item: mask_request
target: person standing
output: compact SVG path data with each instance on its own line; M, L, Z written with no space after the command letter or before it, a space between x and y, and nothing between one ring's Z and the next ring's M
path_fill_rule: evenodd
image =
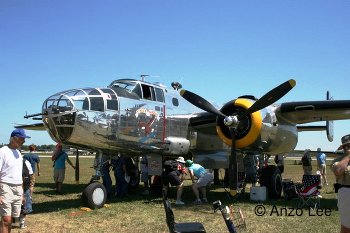
M166 160L163 165L164 169L161 176L165 198L168 194L169 184L172 186L176 186L177 191L176 200L176 205L183 205L185 204L181 199L184 185L181 176L181 171L180 171L178 166L178 162L174 160Z
M245 177L243 184L243 192L245 192L245 189L247 182L251 182L253 188L254 187L256 186L257 178L257 177L258 157L254 154L249 154L251 153L244 155L243 161L244 165Z
M304 152L304 153L301 160L304 172L304 175L312 175L312 163L311 163L312 161L310 153L310 149L306 149Z
M341 140L342 145L338 148L343 150L344 154L334 159L331 165L331 169L334 174L336 179L335 190L337 194L338 203L338 207L340 215L341 230L339 231L342 233L350 233L350 134L349 134L342 137Z
M123 155L119 153L118 155L118 159L116 159L113 165L114 165L114 172L116 180L116 197L119 198L123 198L127 196L128 190L128 182L130 181L130 176L127 175L126 170L126 159ZM126 178L129 179L127 182Z
M16 129L12 131L9 144L0 148L0 213L1 217L0 230L1 233L6 233L11 232L12 222L12 217L17 218L20 216L22 202L23 192L23 188L22 186L23 182L22 177L23 159L21 153L19 149L24 143L26 138L30 138L23 129Z
M317 167L318 171L320 171L321 176L323 180L324 185L328 185L328 184L326 176L326 154L321 151L321 148L319 148L318 147L316 156L317 162Z
M103 158L103 164L101 169L102 181L103 184L106 189L107 193L107 197L110 197L112 194L113 193L112 188L112 180L110 174L110 168L112 167L111 163L109 159Z
M144 191L141 193L144 195L149 195L150 177L148 173L148 160L146 155L145 155L141 157L140 165L141 175L141 180L144 184Z
M180 172L180 178L182 182L184 181L187 174L187 169L185 165L186 162L183 157L177 157L179 158L175 160L179 163L178 164L177 168Z
M203 198L202 197L203 202L207 203L208 202L206 194L206 186L212 182L213 180L213 175L209 173L207 173L204 167L199 164L193 163L193 161L191 160L186 160L186 164L185 164L189 171L190 176L192 181L192 189L196 197L196 199L193 204L201 204L202 202L200 198L199 191L200 190L201 190ZM194 179L196 176L198 179L196 183Z
M70 166L71 165L74 170L76 168L70 160L67 153L62 149L62 145L61 143L57 143L56 148L52 156L52 161L54 161L54 166L53 164L54 169L54 173L53 177L55 182L56 192L57 194L61 194L62 192L62 185L65 178L65 168L66 168L65 164L66 160Z
M32 179L30 185L30 193L32 197L34 189L35 181L35 173L37 170L37 175L40 176L40 160L39 156L35 153L36 147L33 143L29 147L29 153L26 154L22 157L25 159L31 164L31 167L33 172Z
M34 174L30 162L24 158L23 159L23 167L22 171L23 187L24 203L22 203L22 205L20 217L20 228L22 229L26 228L25 219L26 221L26 215L32 212L32 196L30 188L32 183L33 183L33 178Z
M275 155L275 162L280 171L281 175L284 171L284 158L283 154L277 154L279 155Z

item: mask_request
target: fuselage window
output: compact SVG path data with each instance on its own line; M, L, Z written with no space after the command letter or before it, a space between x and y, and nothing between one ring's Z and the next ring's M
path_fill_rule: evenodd
M88 97L86 97L83 102L82 106L82 110L89 110L89 101Z
M172 102L174 106L179 106L179 102L177 98L172 98Z
M89 108L89 102L87 98L86 97L86 93L84 91L80 90L76 90L66 94L68 95L66 96L70 96L74 104L74 106L77 110L81 110L83 109L88 110Z
M151 100L155 100L154 97L154 91L153 87L143 84L142 85L143 99Z
M155 88L156 98L156 100L160 102L164 102L164 95L163 90L159 88Z
M84 103L84 99L73 99L74 103L76 109L80 110L84 109L83 106L85 102ZM86 101L87 103L87 110L88 108L88 101Z
M106 100L107 104L107 109L112 110L118 110L118 101L116 96L114 92L110 89L100 89L105 93L109 95L105 97L108 99Z
M67 98L62 96L62 98L58 101L58 105L57 103L60 112L70 111L72 110L72 106L71 101Z
M85 89L85 90L89 96L88 98L90 99L90 110L95 111L104 111L104 102L103 97L102 97L100 92L96 89Z
M103 98L101 97L88 97L90 98L91 106L90 110L95 111L104 111L104 105Z
M55 99L48 99L47 101L46 99L46 104L42 107L45 108L52 108L50 107L54 106L55 102Z
M108 99L107 102L107 109L112 110L118 110L118 103L117 99Z
M142 99L142 93L141 89L140 84L137 84L133 90L132 92L138 95L140 99L141 97Z

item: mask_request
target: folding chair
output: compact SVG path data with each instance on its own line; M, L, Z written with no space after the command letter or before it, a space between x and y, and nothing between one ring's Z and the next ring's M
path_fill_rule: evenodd
M202 223L196 222L194 222L176 223L175 220L174 214L170 203L168 199L164 196L164 190L163 193L163 203L165 210L166 218L166 222L170 233L178 233L185 232L189 233L190 232L197 233L201 233L206 232L204 227Z
M229 210L230 208L230 212L231 218L235 224L236 228L238 229L242 229L246 230L246 225L245 218L241 209L241 208L238 207L237 210L234 210L233 205L230 205Z
M303 175L302 183L300 184L296 184L295 186L295 190L297 195L299 199L298 206L298 208L302 208L306 206L310 208L319 208L320 206L320 199L321 197L319 189L321 184L321 180L320 175Z

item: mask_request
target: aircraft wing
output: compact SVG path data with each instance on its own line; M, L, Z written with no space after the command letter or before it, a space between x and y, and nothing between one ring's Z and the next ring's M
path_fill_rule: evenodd
M212 134L217 134L216 129L216 115L213 114L208 112L200 112L202 113L198 113L191 115L190 120L190 126L200 132Z
M21 124L16 125L15 128L21 128L29 130L32 130L43 131L47 129L45 128L43 123L37 123L35 124L31 124L27 125Z
M326 100L324 101L312 101L290 102L282 103L276 110L277 116L291 123L297 124L301 124L322 121L326 121L350 119L350 100Z

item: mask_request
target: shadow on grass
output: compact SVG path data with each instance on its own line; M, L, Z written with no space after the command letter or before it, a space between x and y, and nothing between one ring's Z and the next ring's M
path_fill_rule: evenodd
M35 191L35 195L44 195L50 199L45 198L45 201L35 203L35 196L33 205L34 213L44 213L55 212L59 210L64 210L82 207L81 195L87 184L63 184L63 194L56 194L54 184L50 183L37 183L36 186L39 190ZM275 199L269 199L263 202L250 201L250 193L247 193L240 195L235 198L231 197L228 192L218 185L213 185L207 189L207 196L209 203L204 205L211 206L214 201L219 200L225 205L241 206L242 205L255 205L263 203L265 205L274 205L284 207L297 208L298 204L298 199L296 198L290 200L286 200L282 198L274 200ZM120 199L113 197L109 197L106 202L108 204L121 203L125 203L137 201L141 201L146 204L162 204L162 198L160 194L142 195L143 187L140 186L132 191L126 198ZM186 205L182 206L178 206L174 205L174 208L179 208L196 206L195 204L191 204L195 198L192 190L190 186L185 186L182 197ZM337 200L333 198L329 199L325 199L321 198L321 208L328 208L333 210L337 210ZM176 197L176 187L170 187L168 193L168 197L171 201L175 201Z
M62 193L64 194L68 194L81 193L87 185L88 184L67 184L63 183L62 189ZM36 183L35 186L37 189L41 189L39 191L35 191L36 194L50 195L55 194L55 184L53 183Z
M57 194L55 191L55 184L51 183L36 183L36 189L34 193L33 202L33 214L38 213L44 213L55 212L59 210L65 210L75 208L79 208L83 207L82 198L82 193L85 188L88 184L63 184L62 190L62 194ZM151 195L147 196L141 195L144 187L138 187L130 193L127 197L118 200L115 196L107 198L106 204L118 203L127 202L142 201L147 204L147 203L154 204L160 204L162 201L160 195Z
M268 198L266 201L262 202L254 201L250 200L250 193L248 192L249 193L240 194L235 197L231 197L227 188L226 191L220 192L215 192L216 198L220 198L222 199L217 199L215 200L220 200L223 204L228 205L235 204L239 205L240 204L255 204L274 205L282 207L298 208L299 199L297 197L290 199L284 199L283 196L280 198L276 199L272 199ZM337 200L336 198L332 198L326 197L328 198L321 198L320 201L320 208L324 208L323 209L327 208L333 210L337 210ZM220 188L219 186L213 186L211 190L214 190ZM213 198L213 192L209 192L208 197L209 200L211 195ZM328 191L327 194L329 194Z

